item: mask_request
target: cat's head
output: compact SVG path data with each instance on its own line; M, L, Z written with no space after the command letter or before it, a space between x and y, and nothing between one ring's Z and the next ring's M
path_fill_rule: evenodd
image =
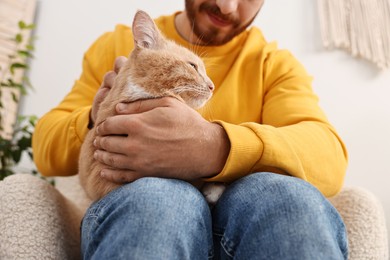
M210 98L214 89L214 85L207 75L203 61L195 54L189 50L171 41L164 38L153 21L148 14L142 11L138 11L135 16L132 28L135 47L129 58L130 65L132 69L132 82L143 87L147 92L156 97L169 95L178 96L191 107L198 108L204 105Z

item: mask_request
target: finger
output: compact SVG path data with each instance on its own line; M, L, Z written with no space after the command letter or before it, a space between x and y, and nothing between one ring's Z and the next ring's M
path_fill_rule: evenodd
M141 113L149 111L158 107L166 107L173 106L175 102L181 102L177 99L172 97L165 97L161 98L140 100L134 102L128 103L120 103L116 105L116 110L118 114L134 114Z
M102 85L98 90L94 98L94 101L92 107L90 117L91 115L92 122L95 122L97 117L97 112L101 104L107 95L110 90L110 88L106 87L102 84Z
M100 176L108 181L113 182L118 184L122 184L132 182L142 177L141 175L136 172L127 170L106 169L102 169Z
M114 71L110 71L108 72L104 75L103 82L101 88L106 88L111 89L114 84L114 81L117 75L118 74Z
M139 131L139 130L141 126L141 121L137 120L136 115L116 115L118 116L113 116L108 118L99 124L96 128L96 134L99 136L118 135L127 136L131 133L135 131Z
M96 149L103 150L113 153L122 154L126 154L130 151L129 150L126 145L124 145L126 138L125 136L116 136L118 135L113 136L109 135L111 136L106 136L102 137L98 136L95 139L93 143Z
M96 94L95 99L95 103L96 101L99 105L102 102L110 90L110 89L105 87L101 87Z
M131 169L129 165L128 166L129 158L122 154L112 153L101 150L96 150L94 153L94 159L110 167L120 169Z
M124 66L123 65L127 62L128 59L126 58L128 57L120 56L116 58L114 65L114 71L117 73L119 73L120 68Z

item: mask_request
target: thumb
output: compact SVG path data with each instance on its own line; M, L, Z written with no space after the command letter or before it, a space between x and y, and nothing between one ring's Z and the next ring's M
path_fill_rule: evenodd
M100 88L99 89L96 94L94 99L91 112L91 116L92 122L95 122L96 120L98 111L100 107L100 105L107 95L111 88L105 87L104 86Z

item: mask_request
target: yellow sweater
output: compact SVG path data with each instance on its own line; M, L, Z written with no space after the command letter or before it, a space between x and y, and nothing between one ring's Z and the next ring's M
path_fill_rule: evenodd
M174 25L174 15L160 17L156 22L161 31L169 38L201 55L206 65L208 74L213 81L216 87L213 97L199 112L207 120L219 122L227 132L231 143L231 149L225 166L221 173L209 180L229 182L233 181L252 172L267 171L291 175L306 180L316 186L326 196L334 195L341 188L347 165L347 155L344 145L318 105L318 99L311 89L311 78L302 66L289 52L277 49L276 44L266 42L260 31L254 27L241 34L225 45L217 47L202 47L189 44L177 32ZM34 159L39 171L45 176L61 176L77 174L79 150L86 134L89 114L94 97L106 72L112 69L116 56L128 56L133 47L133 40L130 28L119 24L113 32L105 33L95 42L85 54L83 62L83 72L70 92L59 105L42 117L37 124L33 138Z

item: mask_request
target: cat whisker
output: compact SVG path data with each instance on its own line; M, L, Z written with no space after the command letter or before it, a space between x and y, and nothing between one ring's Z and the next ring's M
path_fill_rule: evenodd
M192 21L192 26L191 31L194 32L195 21ZM192 33L193 34L189 34L191 35L190 38L190 43L194 42L193 41L193 38L194 34Z
M201 42L203 37L201 34L201 36L197 38L197 39L194 43L195 46L198 47L202 44L200 44ZM194 29L195 25L195 21L193 21L192 24L192 32L196 31ZM191 34L194 35L194 34L195 33Z
M182 86L180 87L176 87L175 92L176 93L180 95L182 93L187 92L191 92L200 95L206 95L210 93L209 90L208 90L204 88L200 88L196 86Z
M194 43L194 34L191 34L190 39L190 43L192 43L190 46L190 50L197 54L198 56L203 57L201 58L207 57L206 52L206 50L203 50L201 53L200 50L201 49L203 44L201 44L203 39L203 34L198 37ZM192 32L194 32L194 29L195 23L193 20L192 25Z
M216 65L218 64L214 63L207 63L207 67L208 71L210 71L211 73L211 71L219 69Z
M179 94L185 92L191 92L196 91L196 89L190 86L183 86L181 87L176 87L175 92Z
M208 54L207 50L205 48L202 52L198 53L198 57L199 56L202 58L208 58L209 57Z
M190 50L194 52L194 53L198 53L200 47L199 42L202 40L198 38L194 43L194 39L195 35L192 33L190 37L190 43L192 43L191 46ZM194 32L194 29L195 23L196 22L192 21L192 32Z

